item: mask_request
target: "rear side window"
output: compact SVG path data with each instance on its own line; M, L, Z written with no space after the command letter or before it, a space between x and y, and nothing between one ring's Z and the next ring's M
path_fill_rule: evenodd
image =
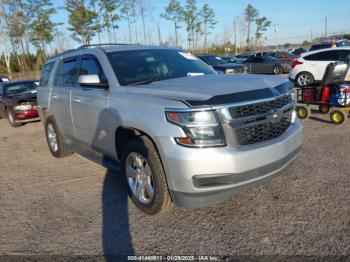
M75 57L74 59L64 60L61 64L58 70L55 80L55 86L60 86L64 87L75 86L77 81L77 60Z
M4 94L3 93L3 87L0 83L0 95Z
M337 50L333 50L331 51L327 51L318 53L317 60L320 61L337 61L339 58L339 51Z
M49 78L54 65L54 62L50 63L49 63L45 65L44 66L41 73L40 84L40 86L47 86L48 82L49 82Z
M316 61L338 61L339 59L339 51L337 50L332 50L330 51L326 51L317 53L310 55L304 57L305 60Z

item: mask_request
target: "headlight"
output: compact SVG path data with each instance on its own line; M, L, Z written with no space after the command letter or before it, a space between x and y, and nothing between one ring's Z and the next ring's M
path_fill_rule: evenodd
M183 138L175 138L176 142L181 145L193 147L202 147L221 146L225 146L225 141L224 136L219 119L214 111L198 111L194 112L166 112L166 117L168 121L181 127L187 136Z
M14 109L20 111L24 111L33 109L32 108L32 106L30 105L17 105L19 106L15 106Z
M226 69L225 72L225 74L234 74L235 72L235 70L233 69Z

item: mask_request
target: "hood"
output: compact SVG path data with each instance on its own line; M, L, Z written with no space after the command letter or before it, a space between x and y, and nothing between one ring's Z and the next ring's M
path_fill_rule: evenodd
M15 99L13 100L15 100L20 103L23 102L27 102L36 101L37 97L37 93L28 93L23 95L13 98Z
M128 93L136 95L152 96L154 97L182 101L191 106L199 106L232 103L268 98L281 95L289 91L293 86L288 79L276 76L256 75L248 74L226 75L213 74L199 76L178 78L156 82L147 85L133 86L126 87Z

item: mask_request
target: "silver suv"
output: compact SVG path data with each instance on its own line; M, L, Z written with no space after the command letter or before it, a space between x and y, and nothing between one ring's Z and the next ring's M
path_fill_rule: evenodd
M273 76L244 74L238 75L219 75L194 56L181 50L139 45L111 45L113 46L82 47L62 54L49 60L43 68L38 95L40 116L45 128L46 136L51 153L56 157L63 157L75 152L107 167L113 166L121 169L126 178L126 184L130 197L137 207L147 214L154 214L165 211L174 204L181 207L201 207L227 200L235 193L250 187L265 183L295 160L301 152L303 142L301 125L295 116L295 102L292 92L293 86L289 80Z

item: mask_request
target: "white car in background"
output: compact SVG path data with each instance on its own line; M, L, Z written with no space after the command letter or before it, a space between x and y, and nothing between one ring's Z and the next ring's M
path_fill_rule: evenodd
M291 66L292 69L289 74L289 78L299 86L304 86L309 85L316 84L321 82L326 68L329 63L339 61L350 61L350 47L340 47L336 48L330 48L307 52L301 54L300 57L294 60Z

